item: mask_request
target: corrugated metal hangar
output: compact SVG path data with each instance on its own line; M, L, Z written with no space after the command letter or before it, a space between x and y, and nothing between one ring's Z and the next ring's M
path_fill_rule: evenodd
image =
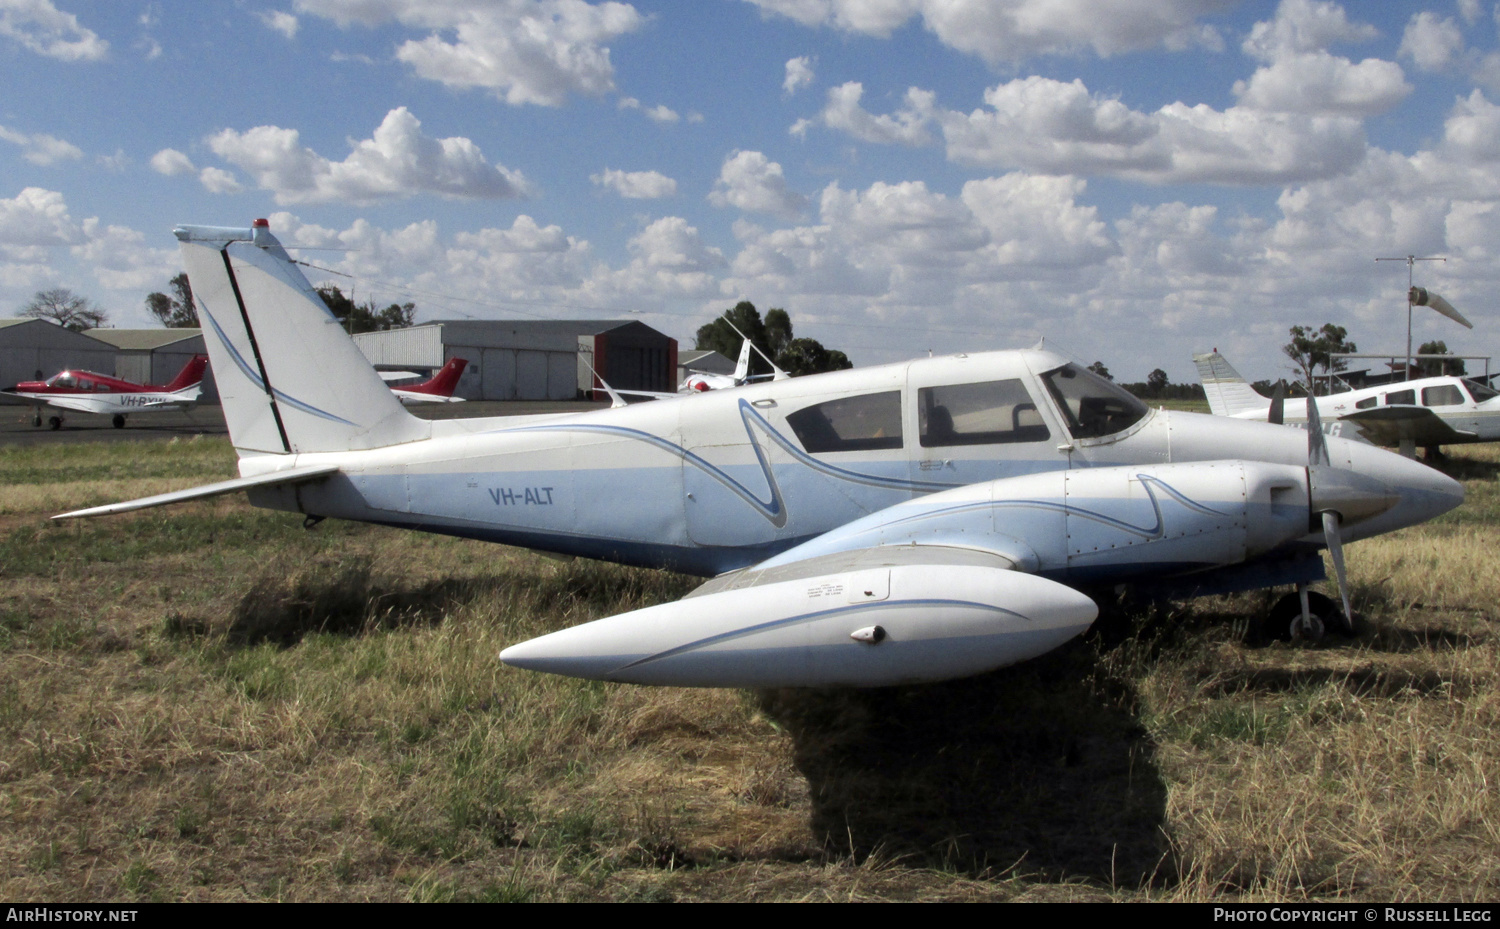
M89 330L86 334L115 347L114 376L140 384L160 385L169 383L195 355L206 354L205 343L199 328L141 329L106 329ZM218 397L211 366L205 373L199 402L216 402Z
M393 330L356 334L353 339L376 368L434 371L457 356L470 362L454 394L470 400L573 400L595 387L589 365L615 388L668 392L676 390L677 342L637 320L556 321L552 320L444 320Z
M24 381L44 379L68 368L81 368L107 374L113 373L115 350L113 346L41 319L27 318L23 319L0 319L0 386L8 386Z
M117 377L137 383L159 385L169 383L194 355L206 352L200 329L92 329L80 334L43 319L0 319L0 387L24 381L44 379L67 369L81 369ZM211 370L205 376L200 401L218 401Z

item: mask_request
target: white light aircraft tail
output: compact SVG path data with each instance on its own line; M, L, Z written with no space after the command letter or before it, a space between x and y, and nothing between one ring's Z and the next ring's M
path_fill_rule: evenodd
M251 229L180 225L174 232L181 246L208 352L216 375L225 418L235 447L240 451L279 454L369 449L427 438L429 423L407 414L271 234L265 220L257 220Z
M1271 401L1257 392L1217 351L1193 355L1213 415L1234 416L1248 412L1269 412Z

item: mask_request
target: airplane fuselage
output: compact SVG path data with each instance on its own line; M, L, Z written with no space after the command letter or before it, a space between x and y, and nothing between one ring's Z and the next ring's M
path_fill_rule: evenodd
M831 530L913 498L1004 478L1072 469L1240 458L1305 466L1307 440L1291 430L1203 415L1147 409L1050 352L995 352L818 375L581 414L433 421L430 438L377 449L293 455L248 455L240 461L241 476L336 463L342 472L318 484L251 490L253 503L315 515L370 521L709 576L754 564ZM1344 466L1384 468L1395 456L1335 439L1329 446ZM1120 428L1082 421L1078 412L1107 402ZM1390 529L1379 521L1353 529L1350 539Z

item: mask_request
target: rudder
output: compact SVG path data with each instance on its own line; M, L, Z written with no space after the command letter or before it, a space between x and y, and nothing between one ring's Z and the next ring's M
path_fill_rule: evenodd
M250 229L179 225L174 231L182 252L231 438L236 449L281 454L367 449L423 439L430 435L430 426L404 410L261 219Z

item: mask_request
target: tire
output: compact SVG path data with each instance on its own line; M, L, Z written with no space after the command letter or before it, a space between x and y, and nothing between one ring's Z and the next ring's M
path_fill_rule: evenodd
M115 429L123 428L125 424L125 416L122 414L115 414L112 418L112 424Z
M1309 633L1298 635L1302 611L1299 597L1294 591L1280 598L1262 620L1261 638L1265 640L1317 642L1329 634L1336 634L1347 637L1354 635L1343 615L1340 603L1323 594L1309 591L1308 596L1309 615L1313 626Z
M49 427L54 431L59 430L62 423L61 417L57 416L53 416L48 419Z

